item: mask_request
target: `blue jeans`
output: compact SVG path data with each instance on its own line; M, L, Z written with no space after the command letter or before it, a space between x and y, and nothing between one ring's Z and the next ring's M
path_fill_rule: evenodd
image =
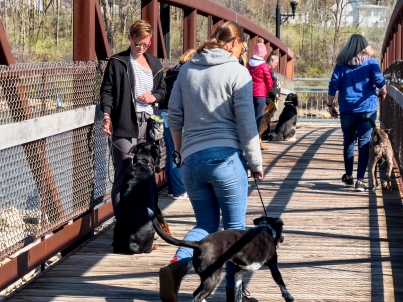
M158 113L164 117L164 138L166 149L166 154L165 171L167 179L168 189L168 193L173 195L178 196L186 192L185 188L182 181L182 174L180 169L173 162L172 153L175 149L174 143L170 129L169 129L166 121L168 117L167 113L161 110L160 109Z
M354 160L354 148L357 138L358 140L358 157L357 180L363 180L368 165L369 157L369 149L373 128L369 122L362 122L366 118L370 118L375 121L377 114L376 110L375 112L361 113L340 113L340 118L341 126L344 138L344 148L343 153L344 157L345 171L348 176L352 176Z
M217 231L219 227L220 219L220 209L222 214L223 226L225 230L230 229L244 230L248 196L248 181L246 161L242 154L242 150L226 147L216 147L200 151L190 155L183 160L182 167L183 181L194 210L196 221L196 226L186 235L184 240L195 241L199 241L208 235ZM179 261L187 265L193 255L193 249L181 247L177 250L176 256ZM235 284L235 267L231 262L227 262L226 267L226 275L227 287L234 288Z

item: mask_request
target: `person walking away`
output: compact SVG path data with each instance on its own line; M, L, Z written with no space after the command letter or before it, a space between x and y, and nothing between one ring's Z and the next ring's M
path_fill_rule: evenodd
M364 119L369 118L375 121L377 116L378 102L378 97L383 101L386 96L386 88L385 81L375 56L374 51L363 36L358 34L353 34L341 50L336 59L336 64L329 85L327 106L332 117L337 117L339 113L336 109L334 104L334 100L337 90L339 93L339 107L341 127L343 134L343 152L345 169L345 173L342 177L342 182L347 186L354 187L353 175L354 151L356 140L358 140L358 156L357 179L355 186L355 191L366 191L367 188L364 183L364 178L369 159L369 150L371 137L373 128L369 122L365 122ZM379 94L376 93L376 88L379 88Z
M112 190L112 203L115 217L119 217L120 188L125 174L132 164L133 156L128 154L130 148L145 141L154 142L148 135L147 126L150 116L156 112L155 103L163 102L165 95L165 83L163 79L163 68L159 59L144 52L151 46L152 30L150 24L142 20L137 20L131 25L128 37L130 46L127 50L112 56L108 61L100 91L101 101L101 109L104 114L102 125L102 131L112 140L112 153L115 171L115 175Z
M165 172L167 177L168 191L168 196L172 196L174 200L175 199L189 199L182 181L182 176L181 171L176 165L173 161L172 153L175 149L173 140L168 124L168 111L169 101L172 89L181 68L197 51L194 49L190 49L183 54L180 58L178 63L174 67L167 71L165 78L166 88L166 94L164 102L160 104L158 113L164 117L164 138L166 149L166 153Z
M271 75L270 68L264 59L267 53L266 47L263 39L259 38L254 48L254 56L248 61L247 68L249 71L252 78L253 86L253 100L257 130L259 131L260 123L264 114L266 103L266 96L273 86L273 81Z
M211 39L206 40L189 62L182 66L171 94L168 113L169 124L174 141L175 149L181 155L178 159L181 166L184 184L194 210L197 225L186 235L185 240L198 241L218 230L220 222L220 211L224 229L245 230L245 219L248 197L248 185L247 164L253 177L263 179L262 159L257 130L254 123L252 96L252 82L248 70L237 61L244 48L242 44L244 40L243 30L236 22L228 21L219 27ZM180 247L170 263L159 271L161 301L176 301L181 281L188 270L187 266L193 255L193 249ZM226 287L227 301L234 301L235 273L235 265L229 262L226 265Z

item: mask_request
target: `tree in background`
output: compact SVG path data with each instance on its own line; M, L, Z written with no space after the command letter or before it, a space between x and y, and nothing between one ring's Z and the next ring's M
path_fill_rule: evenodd
M299 77L326 77L330 75L335 59L341 47L352 33L363 33L377 53L380 53L386 28L366 28L358 26L344 27L341 21L347 4L358 0L300 0L297 10L297 18L281 25L282 40L294 51L296 57L295 74ZM73 46L73 0L0 0L0 18L6 31L16 62L61 61L71 61ZM141 17L140 7L142 0L98 0L100 4L104 18L108 40L113 54L130 47L127 37L129 27L133 22ZM214 0L214 1L239 13L271 32L275 33L275 8L278 1L270 0ZM179 58L183 51L183 9L171 7L171 29L170 46L172 58ZM197 16L197 41L200 45L207 37L207 18L203 16ZM367 0L369 4L388 6L391 13L397 0ZM281 13L290 13L289 0L280 0Z

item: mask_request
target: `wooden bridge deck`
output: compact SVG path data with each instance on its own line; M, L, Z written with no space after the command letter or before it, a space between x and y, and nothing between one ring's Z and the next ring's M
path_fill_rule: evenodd
M393 191L378 191L376 195L355 192L353 188L344 187L340 180L343 173L342 148L342 134L338 128L315 128L305 127L298 130L297 142L269 143L270 150L264 152L265 168L266 173L265 180L258 182L269 216L281 216L284 221L284 241L279 250L279 266L288 289L297 301L403 301L403 216L402 197L395 181ZM112 227L68 257L61 261L46 273L12 296L8 301L117 301L158 301L158 269L169 262L176 248L157 239L158 249L150 254L128 256L111 254ZM190 202L182 200L173 201L161 192L160 205L175 237L182 238L194 224ZM283 301L279 290L267 269L263 268L253 274L248 274L243 278L251 295L260 301ZM250 194L247 221L248 226L252 226L252 219L264 213L254 182L250 180ZM183 281L178 301L190 301L199 281L192 267ZM225 301L225 285L223 281L207 301Z

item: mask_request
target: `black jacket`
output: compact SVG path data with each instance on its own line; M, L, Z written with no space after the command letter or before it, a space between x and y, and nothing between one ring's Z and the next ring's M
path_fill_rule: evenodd
M105 71L103 80L100 91L101 101L101 110L105 113L109 113L111 117L113 130L113 135L120 137L129 137L138 138L139 132L136 109L134 103L134 74L132 66L130 62L130 49L112 56L109 60ZM153 77L153 89L152 94L156 99L156 103L163 102L165 95L165 83L163 77L163 67L159 59L146 53L144 55L152 71Z
M168 70L164 79L164 80L166 84L166 91L165 100L161 103L159 105L159 109L163 109L167 110L168 108L170 96L175 82L177 78L182 65L178 64L173 67L173 68Z

